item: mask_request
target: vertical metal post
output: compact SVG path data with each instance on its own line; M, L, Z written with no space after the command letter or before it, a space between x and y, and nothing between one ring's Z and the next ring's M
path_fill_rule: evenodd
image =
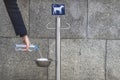
M56 64L56 80L61 80L61 58L60 45L60 17L58 15L57 20L56 33L56 61L57 59Z

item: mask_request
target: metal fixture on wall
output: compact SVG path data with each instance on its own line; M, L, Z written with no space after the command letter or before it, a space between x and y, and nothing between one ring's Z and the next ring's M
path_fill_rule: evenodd
M69 23L65 23L69 26L66 28L59 28L62 26L60 25L61 23L60 15L65 15L65 5L63 4L52 4L52 15L57 15L56 20L56 25L55 23L56 27L54 28L49 28L48 25L49 25L53 22L48 22L50 23L46 24L46 28L49 29L55 29L56 30L55 34L56 32L56 42L55 40L56 44L55 48L56 58L55 62L56 68L56 80L61 80L61 44L60 31L62 29L69 29L70 28L70 24Z

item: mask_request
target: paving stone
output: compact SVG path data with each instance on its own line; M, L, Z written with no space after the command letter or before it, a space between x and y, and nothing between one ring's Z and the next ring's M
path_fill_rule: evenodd
M62 39L61 44L61 80L105 80L105 75L104 77L105 72L104 67L105 61L104 63L105 59L105 41L103 40L91 40L85 41L87 40L73 39ZM48 70L48 79L51 80L55 80L55 60L51 65ZM49 49L50 53L49 56L54 59L55 59L55 41L51 39L49 42Z
M120 61L120 41L118 40L108 40L107 51L108 52L107 55L107 65L106 70L107 68L107 75L106 73L107 77L107 80L119 80L120 78L120 74L119 76L120 72L120 68L119 70L120 64L119 65Z
M120 8L119 4L120 6L120 1L118 0L87 0L89 1L88 4L89 2L88 9L88 32L89 38L93 38L106 39L120 39L120 26L119 28L120 24L119 22L120 20Z

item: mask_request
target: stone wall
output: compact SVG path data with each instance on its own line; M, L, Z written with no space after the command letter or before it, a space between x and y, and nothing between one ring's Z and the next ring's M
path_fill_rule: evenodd
M20 8L30 39L31 43L40 45L40 49L43 54L44 57L49 57L53 59L54 60L48 68L37 67L34 61L35 59L39 57L39 54L35 52L31 52L27 54L26 52L17 52L14 50L14 46L16 43L20 43L23 41L19 37L15 35L12 25L6 10L3 0L0 0L0 80L55 80L55 30L47 29L50 28L55 28L56 16L52 16L51 13L51 4L58 3L64 3L66 7L66 15L62 16L61 17L61 28L67 28L69 24L70 25L70 29L61 29L61 80L119 80L120 78L120 68L119 70L120 64L120 22L119 24L120 18L120 0L18 0L18 4Z

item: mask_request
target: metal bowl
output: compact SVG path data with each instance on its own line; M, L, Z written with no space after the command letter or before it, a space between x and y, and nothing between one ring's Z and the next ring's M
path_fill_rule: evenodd
M37 66L40 67L48 67L50 64L52 60L53 59L48 59L46 58L45 60L45 57L43 61L41 58L35 60Z

